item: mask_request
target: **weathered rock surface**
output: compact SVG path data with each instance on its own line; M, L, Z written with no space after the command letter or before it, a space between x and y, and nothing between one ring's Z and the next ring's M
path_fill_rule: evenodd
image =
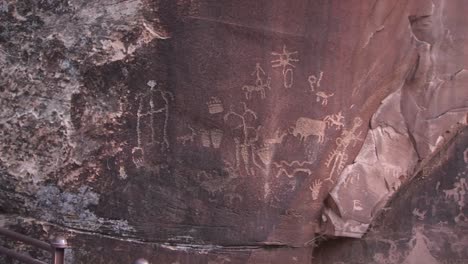
M440 173L427 173L422 180L418 171L440 166L432 162L450 142L465 142L468 107L467 41L468 3L462 0L444 1L415 0L399 1L244 1L170 0L32 1L0 0L0 212L4 215L1 224L45 238L56 231L66 233L78 249L69 254L71 263L127 263L143 255L159 263L311 263L315 241L322 236L362 237L391 198L406 185L405 194L420 197L422 191L412 186L420 181L429 184L439 177ZM365 252L367 260L379 263L410 263L417 254L428 258L427 262L447 259L448 252L432 255L433 248L424 245L433 227L432 221L427 229L422 225L391 236L408 238L411 229L416 253L402 253L392 260L379 246ZM460 161L459 151L439 164L450 173L444 188L460 180L454 189L466 187L466 164ZM346 252L358 242L339 241L319 247L319 261L326 262L335 249ZM398 213L408 220L414 216L404 214L407 204L392 208L385 224L398 226ZM449 228L467 236L465 210L462 206L457 219ZM362 241L366 244L388 233L371 231ZM433 211L431 219L442 219L446 214ZM467 193L455 191L459 203ZM442 200L441 192L432 194L433 200ZM341 254L335 261L347 262ZM462 238L458 245L468 245ZM457 260L467 257L457 253Z

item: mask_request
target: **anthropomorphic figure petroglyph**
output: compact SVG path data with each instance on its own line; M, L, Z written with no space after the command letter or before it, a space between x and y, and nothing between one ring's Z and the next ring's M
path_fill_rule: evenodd
M249 125L249 120L255 120L258 118L255 112L248 108L244 102L241 102L243 109L241 113L238 113L235 111L233 106L231 106L229 111L224 115L224 121L226 122L230 120L236 122L240 121L240 124L233 129L241 129L242 133L242 138L234 138L235 145L236 167L239 168L242 158L242 162L244 165L245 170L248 175L253 174L252 170L250 167L250 162L249 153L253 151L252 146L258 139L258 130L260 127L255 128Z
M255 69L253 73L250 75L254 75L256 76L256 80L255 85L256 86L258 87L263 85L263 82L262 75L266 75L265 71L263 69L260 65L260 63L256 63Z
M322 79L323 75L323 73L321 70L318 78L314 75L310 75L308 78L309 85L310 87L310 91L313 92L316 90L314 89L320 87L320 83Z
M319 91L316 94L317 98L317 102L323 101L321 102L322 106L326 106L328 103L328 98L332 97L333 95L334 97L334 93L326 94L325 92Z
M151 80L146 83L150 88L149 92L143 93L137 96L138 100L137 121L136 129L137 139L137 146L132 149L132 160L137 167L143 166L145 153L143 147L141 126L143 118L149 117L149 124L151 132L150 137L149 144L161 144L162 152L169 148L169 142L167 133L169 116L169 107L170 101L174 100L173 94L171 92L163 90L161 87L155 88L157 85L156 81ZM160 113L164 113L164 121L162 129L162 143L156 139L155 124L155 115ZM155 94L160 96L164 103L162 107L156 109L155 100ZM144 99L149 96L149 102L145 105L149 104L149 110L144 111L144 106L145 104Z
M163 132L163 141L156 143L161 143L162 150L169 148L169 143L167 131L168 129L169 114L169 109L170 101L174 100L174 96L171 92L164 90L159 86L155 89L157 85L156 81L150 80L147 84L150 88L150 113L146 113L151 115L151 124L152 132L151 137L152 143L156 142L155 137L154 128L154 114L160 113L164 112L164 122L162 130ZM153 98L155 92L161 97L164 102L164 106L162 108L155 110L154 107L154 102Z
M283 48L282 53L276 52L272 52L271 54L275 56L278 56L278 59L274 60L271 61L272 65L273 68L280 67L282 67L282 70L284 86L287 89L292 87L294 81L293 76L293 69L296 66L291 63L295 62L300 61L292 56L298 54L298 51L291 52L287 51L286 45L283 45Z
M349 145L352 143L355 145L357 141L363 141L360 137L361 132L357 133L357 129L361 126L363 122L361 118L357 117L353 120L352 126L350 130L344 130L339 138L336 139L336 144L337 146L335 150L329 155L325 164L328 169L331 165L330 176L326 179L333 182L332 178L335 173L339 175L344 168L348 159L347 150Z

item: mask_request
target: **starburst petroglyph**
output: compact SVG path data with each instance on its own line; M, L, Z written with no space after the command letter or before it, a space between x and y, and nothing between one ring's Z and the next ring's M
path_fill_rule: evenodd
M297 67L292 63L300 61L298 60L300 59L293 58L293 55L297 55L298 51L289 52L287 49L286 45L283 45L283 49L281 53L277 52L270 53L274 56L278 56L278 59L273 60L271 61L272 65L273 68L280 67L282 67L282 70L284 86L287 89L292 87L294 80L293 74L294 76L293 68Z

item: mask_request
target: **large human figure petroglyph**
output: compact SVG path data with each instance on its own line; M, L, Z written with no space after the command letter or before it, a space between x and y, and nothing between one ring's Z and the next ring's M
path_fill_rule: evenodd
M253 154L248 154L253 152L252 146L258 139L258 131L259 127L256 128L250 125L249 124L249 119L257 120L258 118L256 113L247 107L247 106L244 102L240 102L243 108L241 113L237 113L232 105L229 110L224 116L224 121L226 122L230 120L236 120L240 121L240 125L237 126L233 129L241 129L242 133L242 138L234 138L235 143L235 147L236 167L239 169L241 161L244 165L244 169L248 175L253 174L253 170L250 166L250 158Z
M294 82L294 74L293 70L296 66L291 63L300 61L298 60L300 59L293 58L293 55L297 55L298 51L289 52L287 49L286 45L283 45L283 48L281 53L277 52L270 53L274 56L278 56L278 59L273 60L271 61L272 65L273 68L282 67L283 80L284 88L289 89L287 88L291 88Z
M150 118L150 135L149 144L161 144L162 151L168 150L169 146L168 134L167 133L169 117L169 107L170 101L174 100L173 93L164 90L160 87L155 88L157 85L156 81L151 80L146 83L150 88L149 93L142 93L137 96L138 100L137 121L136 127L137 141L137 146L132 149L132 160L137 167L141 167L144 162L144 158L145 154L142 141L142 128L141 130L142 119L148 117ZM156 138L155 124L154 123L155 115L160 113L164 113L164 121L162 129L162 141L158 141ZM155 102L154 98L155 94L159 95L164 102L162 107L156 108ZM149 110L144 111L144 100L146 96L149 96Z

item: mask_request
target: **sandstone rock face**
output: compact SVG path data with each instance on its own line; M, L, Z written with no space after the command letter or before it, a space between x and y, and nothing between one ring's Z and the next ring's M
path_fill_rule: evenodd
M0 206L1 224L43 238L56 233L66 233L76 249L68 252L69 263L128 263L141 256L157 263L334 263L347 262L345 254L332 258L333 251L349 252L357 242L342 240L316 245L322 237L357 237L365 245L389 235L384 245L349 255L358 263L413 263L419 257L435 264L453 257L454 262L468 258L459 249L468 244L462 237L450 251L440 249L451 238L449 230L466 235L466 131L468 107L466 36L468 3L461 0L442 1L416 0L394 1L246 1L170 0L32 1L0 0ZM398 217L411 222L401 234L386 230L387 226L399 227ZM398 199L409 196L425 200L425 206L408 205ZM435 193L426 194L417 183L432 184L439 181ZM427 241L443 230L447 236L429 245ZM386 232L368 229L373 223ZM446 225L435 230L436 219ZM410 246L400 247L398 238ZM442 208L444 202L452 211Z

